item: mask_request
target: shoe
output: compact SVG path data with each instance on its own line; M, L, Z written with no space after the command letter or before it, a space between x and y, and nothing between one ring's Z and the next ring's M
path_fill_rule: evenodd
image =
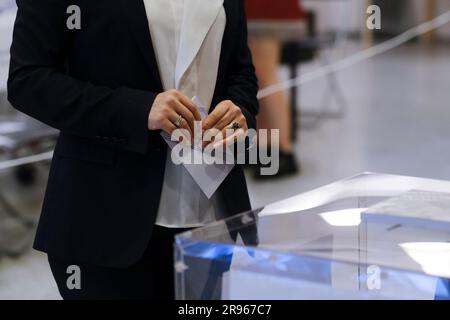
M279 168L278 172L274 175L262 175L260 169L266 167L270 167L270 165L259 165L257 169L256 167L253 175L255 179L264 180L275 178L279 178L300 173L301 171L301 166L297 161L293 153L288 153L280 152L279 159Z

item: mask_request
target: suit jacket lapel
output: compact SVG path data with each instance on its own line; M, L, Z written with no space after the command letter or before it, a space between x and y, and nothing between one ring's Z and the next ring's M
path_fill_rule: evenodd
M147 17L143 0L119 0L119 1L124 13L127 17L129 24L131 36L134 37L148 67L150 71L158 82L158 86L163 90L161 79L158 69L158 66L151 38Z
M223 5L224 0L186 0L185 4L184 13L180 38L180 44L175 75L175 82L177 89L183 76L195 58L202 45L205 38L216 19Z

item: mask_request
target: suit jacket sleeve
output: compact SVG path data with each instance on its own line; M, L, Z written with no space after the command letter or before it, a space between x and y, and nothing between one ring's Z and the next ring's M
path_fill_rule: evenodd
M125 87L115 89L99 86L70 77L65 70L65 62L69 53L71 32L66 25L66 20L69 16L66 11L70 4L65 0L17 0L18 11L14 29L8 85L8 99L15 108L59 130L78 135L102 140L119 142L116 147L142 153L146 152L148 141L148 113L157 94Z
M259 110L259 106L257 98L258 86L255 70L252 60L251 52L248 46L248 42L247 21L245 11L244 0L235 0L238 1L239 19L239 34L237 37L236 51L232 53L232 60L228 71L227 82L227 98L240 107L247 121L248 127L251 128L256 129L256 116Z

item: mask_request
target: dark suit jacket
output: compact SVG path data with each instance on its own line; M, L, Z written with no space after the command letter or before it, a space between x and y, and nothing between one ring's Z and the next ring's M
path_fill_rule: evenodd
M18 12L14 30L8 86L9 100L15 108L61 131L55 150L35 244L36 249L64 258L103 266L126 267L136 262L142 255L148 243L156 217L162 188L167 148L159 133L148 131L147 124L149 112L156 95L163 91L150 36L143 0L17 0ZM255 116L258 110L257 93L257 82L247 42L246 20L243 0L224 0L227 21L213 105L228 98L241 107L250 127L256 127ZM229 215L249 210L250 206L246 184L242 169L237 165L218 190L225 199ZM66 27L67 7L73 3L81 7L81 30L70 30Z

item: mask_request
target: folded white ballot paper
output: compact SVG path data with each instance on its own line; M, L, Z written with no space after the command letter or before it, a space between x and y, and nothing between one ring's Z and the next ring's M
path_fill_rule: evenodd
M234 164L208 164L204 161L200 164L182 164L192 177L193 179L208 199L210 199L234 167ZM208 113L203 105L196 96L192 100L197 106L202 118L202 120L207 117ZM163 132L161 134L171 150L180 142L177 141L172 141L170 135ZM194 159L204 159L210 156L205 154L200 150L192 148L192 155ZM175 153L174 155L178 157Z

